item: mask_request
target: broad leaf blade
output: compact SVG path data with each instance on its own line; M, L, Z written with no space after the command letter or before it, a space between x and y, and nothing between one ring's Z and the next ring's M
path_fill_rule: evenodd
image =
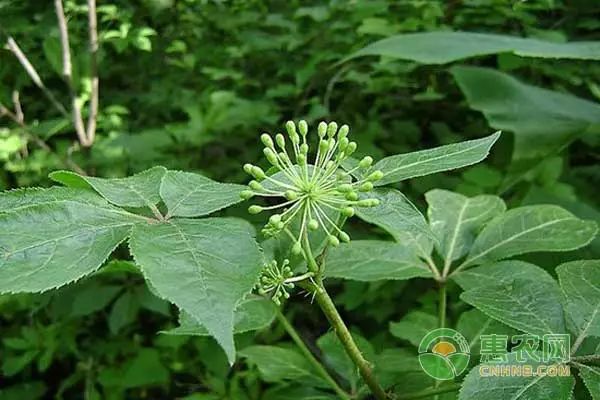
M431 228L438 240L438 250L447 264L463 256L467 253L480 229L491 219L503 213L506 207L502 199L496 196L488 195L482 195L469 198L460 194L438 189L434 189L426 193L425 197L429 206L428 211L428 217Z
M556 268L560 285L565 296L564 311L575 329L578 340L583 340L583 338L590 336L600 336L600 260L583 260L581 261L575 261L562 264Z
M369 45L350 56L346 60L358 57L370 55L383 56L418 62L424 64L444 64L468 58L500 53L512 53L525 57L556 58L596 60L600 59L600 42L581 42L559 43L530 38L525 38L503 35L459 31L455 32L441 31L437 32L409 33L392 36L378 41Z
M253 235L253 228L245 221L229 218L209 218L200 220L177 219L166 222L135 226L131 234L130 247L136 261L141 267L145 277L156 292L163 298L170 301L188 313L214 337L225 351L231 364L235 358L235 350L233 341L234 321L234 310L252 289L262 265L262 257Z
M412 178L455 169L474 164L481 161L486 158L491 147L500 136L500 131L489 136L479 139L471 140L410 153L394 155L384 158L375 164L374 169L381 170L385 176L374 184L381 186L401 181Z
M500 399L521 400L538 400L542 399L563 400L570 400L575 382L573 376L552 376L544 374L537 376L481 376L481 367L499 367L503 366L522 365L518 360L516 353L509 353L506 362L498 363L482 364L475 367L466 376L459 393L458 400L496 400ZM531 360L527 360L526 364L532 365L532 370L536 371L539 365L551 365Z
M0 292L38 292L65 285L97 270L112 252L128 235L133 224L143 219L116 208L105 208L89 204L66 201L62 201L23 208L16 211L0 215L0 224L3 228L0 232Z
M390 322L390 331L392 335L398 338L406 340L418 348L420 342L427 334L431 330L438 328L438 319L436 316L420 311L412 311L397 322Z
M480 339L481 335L488 335L492 334L499 335L506 335L510 336L515 333L515 330L490 317L477 309L472 309L462 313L459 318L455 329L462 334L468 342L471 355L479 354L480 350Z
M370 208L357 208L357 216L366 221L382 228L391 234L395 240L401 243L408 242L418 249L419 255L428 256L431 252L435 238L422 214L402 193L397 190L388 188L378 188L371 192L368 197L377 199L381 202L378 206Z
M234 332L235 334L262 329L270 325L274 319L276 311L274 303L269 299L253 295L250 295L239 304L234 313ZM210 335L207 329L196 321L191 315L182 310L180 314L178 327L161 333L173 335L183 335L206 336Z
M466 97L471 108L483 112L490 125L496 129L508 130L515 134L513 159L534 159L559 150L594 125L600 124L600 105L577 97L525 84L510 76L496 70L474 67L458 66L450 70Z
M508 284L515 279L545 282L549 284L555 284L554 278L545 270L536 265L530 263L517 260L507 260L488 264L462 271L452 276L453 280L465 291L470 290L475 288L486 287L491 283L495 285L503 285Z
M593 400L600 400L600 367L596 366L592 366L581 364L577 364L577 368L579 369L579 373L586 387L590 393Z
M8 191L0 193L0 212L14 211L15 209L52 202L66 201L79 202L94 205L105 206L109 205L104 199L89 189L57 187L51 187L49 188L27 188Z
M400 243L371 240L356 240L341 245L328 251L325 263L325 273L327 277L331 277L363 281L392 280L402 280L417 277L432 277L431 272L419 258L413 248Z
M573 250L586 245L593 239L597 231L596 222L578 219L574 215L558 206L548 205L537 205L535 206L526 206L512 209L491 221L484 229L475 241L464 265L475 264L492 261L530 252L543 251L564 251Z
M242 201L240 197L240 193L245 187L241 185L233 184L226 184L217 182L198 174L176 171L168 171L163 178L160 190L160 195L167 207L169 216L192 217L196 217L206 215Z
M509 326L527 333L540 336L547 334L562 334L566 332L562 307L560 289L555 282L538 281L526 279L513 279L509 284L494 284L481 286L462 293L460 298L491 317Z
M163 167L158 166L129 177L123 178L111 178L113 179L84 176L68 171L57 171L50 174L50 178L67 186L77 188L92 188L108 201L116 205L123 207L151 207L160 202L159 190L161 179L167 170Z

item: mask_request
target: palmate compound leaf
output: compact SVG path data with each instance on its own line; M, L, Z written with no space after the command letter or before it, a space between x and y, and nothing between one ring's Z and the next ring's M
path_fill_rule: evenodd
M573 250L586 245L593 239L597 231L597 224L593 221L582 220L560 207L552 205L536 205L516 208L508 211L489 222L476 239L462 267L498 260L525 253L540 251L564 251Z
M206 215L242 201L239 193L247 187L235 184L221 183L217 182L198 174L178 171L168 171L164 176L160 188L160 195L168 209L168 216L189 217L196 217Z
M108 201L118 206L125 207L152 207L161 201L159 190L161 180L167 171L164 167L157 166L137 174L123 178L100 178L80 175L69 171L57 171L50 174L50 178L69 187L76 188L91 188L97 192Z
M276 310L275 305L271 299L254 295L250 295L241 301L234 313L234 333L236 334L261 329L270 325L274 319L276 314ZM176 335L210 336L210 334L206 328L200 324L187 312L181 310L179 318L179 326L173 329L161 333L165 334Z
M425 194L428 205L428 217L431 228L438 239L438 250L447 266L453 261L465 255L468 251L480 230L488 221L504 212L506 207L502 199L496 196L488 195L481 195L470 198L460 194L438 189L434 189Z
M254 237L254 231L251 225L243 220L231 218L208 218L199 220L185 219L176 219L154 224L137 224L132 231L130 242L131 252L149 283L159 296L175 304L181 309L188 313L212 335L224 350L231 364L235 359L235 351L233 339L234 325L234 311L251 290L256 281L263 262L261 253Z
M436 239L425 218L419 210L398 190L389 188L377 188L369 193L367 197L378 199L380 203L378 206L370 208L357 208L356 212L358 217L365 221L376 225L382 228L392 235L397 242L416 248L419 256L428 257L433 247L433 243Z
M20 208L0 216L0 293L13 292L38 292L65 285L97 270L112 252L128 235L133 225L147 219L107 205L103 206L71 201L59 201Z
M559 368L565 371L567 366L531 360L524 362L518 362L516 353L508 353L506 362L483 363L473 368L465 378L459 393L458 400L497 400L501 399L520 400L539 400L543 399L554 400L570 400L575 382L573 376L551 376L550 373L536 376L488 376L491 368L506 366L509 368L515 366L531 365L534 372L541 366L540 371L548 371L552 365L558 375ZM537 354L540 358L542 354Z
M419 259L413 247L400 243L372 240L355 240L330 249L327 253L325 264L325 276L362 281L393 280L402 280L417 277L431 277L432 273L424 262Z
M586 337L591 336L600 336L600 260L583 260L569 262L559 265L556 269L560 285L565 296L564 307L567 318L574 329L577 340L582 340Z
M440 31L436 32L410 33L396 35L374 42L353 54L345 60L370 55L383 56L418 62L424 64L444 64L467 58L500 53L512 53L524 57L583 59L600 60L600 42L581 42L559 43L530 38L526 38L503 35L469 32L462 32Z
M397 182L416 177L427 175L459 168L474 164L483 160L489 153L490 148L500 136L500 131L489 136L479 139L471 140L405 154L399 154L386 157L377 162L374 167L375 170L381 170L385 176L374 184L378 186L381 186Z

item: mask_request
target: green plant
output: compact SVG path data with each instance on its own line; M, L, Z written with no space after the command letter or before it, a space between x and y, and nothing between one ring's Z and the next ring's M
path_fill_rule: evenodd
M580 369L584 380L593 382L594 367L586 364L598 357L582 351L587 337L598 335L598 262L576 261L557 268L566 307L561 307L561 291L551 277L534 265L517 261L500 261L516 255L538 251L568 251L584 246L594 238L597 228L595 222L581 220L559 206L527 206L507 210L501 198L489 195L469 197L443 190L427 192L428 221L400 191L385 185L420 176L474 164L485 158L500 133L480 139L385 158L375 163L367 156L360 161L350 158L357 146L348 140L349 127L320 123L316 156L311 157L307 122L287 123L289 143L278 133L274 142L269 135L262 135L267 160L274 166L267 170L248 164L243 168L255 178L247 189L241 185L220 183L200 175L157 167L124 179L103 179L58 170L49 176L67 187L16 190L0 194L0 221L5 228L0 235L0 289L1 293L40 292L61 287L96 272L115 249L125 240L152 293L175 304L181 312L181 327L171 333L208 334L217 340L232 365L236 361L234 334L266 326L277 315L308 361L309 368L341 397L348 398L370 392L381 400L394 395L385 391L402 385L374 360L365 358L368 351L347 327L323 283L329 278L369 281L427 278L437 281L439 294L437 327L447 327L447 286L454 281L465 290L460 299L481 310L490 320L533 335L573 332L572 365ZM295 285L305 290L325 314L349 360L357 368L366 387L352 385L350 394L336 382L304 344L294 329L267 299L254 298L250 291L256 286L279 306ZM284 212L272 215L262 232L268 237L258 245L252 225L238 218L207 216L241 201L257 195L288 200L280 204L248 207L251 214L281 208ZM558 399L575 383L572 377L558 380L493 380L494 390L524 392L534 386ZM381 228L395 240L352 240L341 228L348 217L354 216ZM253 351L251 346L240 353L268 376L273 365L263 365L264 354L290 351L276 347ZM470 373L462 386L460 399L470 399L478 393L482 378ZM456 386L432 384L404 399L456 390ZM392 334L406 339L420 322L392 323ZM493 285L485 286L479 277L494 277ZM292 146L294 158L285 151Z

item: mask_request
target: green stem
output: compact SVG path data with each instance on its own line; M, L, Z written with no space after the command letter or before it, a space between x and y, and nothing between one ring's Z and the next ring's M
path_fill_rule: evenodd
M404 395L400 395L396 397L396 400L409 400L420 399L429 397L440 394L456 391L460 388L460 384L452 384L450 385L446 385L438 387L430 388L425 389L418 392L411 393Z
M329 383L340 399L349 400L352 399L338 384L327 371L306 345L296 330L278 308L277 310L277 318L288 334L299 348L306 358L313 366L318 373Z
M439 324L439 328L444 328L446 323L447 294L446 287L446 282L441 282L439 286L439 293L438 310Z
M578 362L579 362L600 361L600 354L590 354L592 355L576 356L571 356L570 359L571 361Z
M381 400L389 399L381 386L379 385L368 361L363 356L338 312L332 300L325 289L320 279L314 288L315 298L321 309L326 316L340 341L345 348L346 352L358 369L364 381L370 389L376 399Z

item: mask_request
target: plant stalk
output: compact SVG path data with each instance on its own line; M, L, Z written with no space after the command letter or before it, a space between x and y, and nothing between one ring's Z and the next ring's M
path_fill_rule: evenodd
M277 309L277 317L287 333L299 348L308 361L312 364L315 369L330 385L340 399L349 400L351 399L350 395L343 390L314 355L306 345L296 330L281 311L278 307Z
M439 328L444 328L446 323L447 296L446 283L444 282L440 282L439 289L438 313L439 321Z

